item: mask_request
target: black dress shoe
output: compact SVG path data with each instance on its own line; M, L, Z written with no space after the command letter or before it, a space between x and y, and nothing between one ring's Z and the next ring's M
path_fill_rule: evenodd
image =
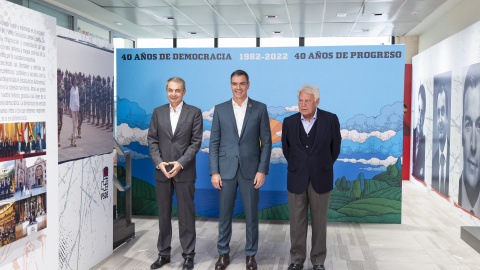
M325 269L324 265L314 265L313 268L313 270L325 270Z
M157 260L151 265L150 269L156 269L160 268L165 265L165 264L170 263L170 257L160 256L159 256Z
M194 259L192 258L185 258L183 266L183 270L190 270L194 268Z
M254 256L246 256L246 270L257 270L257 264Z
M289 267L288 266L288 270L298 270L303 269L303 265L299 264L297 264L291 263Z
M229 264L230 262L229 254L224 254L220 255L218 260L215 265L215 269L218 270L225 270Z

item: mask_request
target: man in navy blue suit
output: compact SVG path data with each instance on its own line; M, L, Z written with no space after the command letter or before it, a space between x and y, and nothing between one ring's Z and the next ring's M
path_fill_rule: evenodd
M306 256L306 246L308 223L308 205L310 205L310 212L312 224L312 246L310 257L314 270L324 270L324 263L326 256L326 225L329 205L330 193L333 188L333 165L340 153L341 139L339 121L336 115L317 108L320 98L318 87L311 85L303 85L298 92L298 101L299 113L293 115L284 119L282 130L282 146L284 155L288 163L287 170L287 183L290 220L290 236L291 244L290 255L291 263L288 269L293 270L302 269Z
M242 70L236 70L231 75L231 86L233 98L223 103L216 105L212 123L209 150L209 166L212 185L219 190L219 203L220 207L219 220L219 233L217 247L220 256L215 266L215 270L225 270L230 262L229 252L230 248L229 244L232 233L232 216L238 187L239 188L245 212L246 226L246 243L245 247L246 261L246 270L257 270L257 264L255 258L258 248L258 213L259 189L264 183L266 174L268 174L272 141L269 120L266 105L247 97L247 91L250 85L248 74Z

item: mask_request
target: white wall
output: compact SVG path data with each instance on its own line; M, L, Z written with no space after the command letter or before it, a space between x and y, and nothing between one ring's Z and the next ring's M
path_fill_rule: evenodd
M463 1L450 1L450 4L445 4L437 11L422 22L416 28L419 33L416 33L415 29L407 35L419 35L419 42L418 51L421 52L475 23L480 21L480 1L476 0L465 0ZM442 11L443 9L447 9L447 11ZM433 19L438 16L440 18ZM421 30L422 27L426 30Z

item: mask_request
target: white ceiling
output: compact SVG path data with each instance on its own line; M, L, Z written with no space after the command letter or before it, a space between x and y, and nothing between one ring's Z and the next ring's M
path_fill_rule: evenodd
M134 38L238 38L305 37L365 37L388 36L403 36L445 3L453 0L48 0L46 1L79 14ZM114 22L121 22L122 26L115 25ZM277 17L267 18L269 14ZM344 12L343 17L337 15Z

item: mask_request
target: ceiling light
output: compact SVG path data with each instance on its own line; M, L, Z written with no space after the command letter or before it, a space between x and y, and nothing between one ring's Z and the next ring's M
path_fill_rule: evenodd
M115 24L121 26L124 24L120 22L112 22Z
M418 11L414 11L413 13L412 11L412 15L418 15L420 13Z
M281 34L283 32L279 31L273 31L273 34Z
M347 15L347 13L337 13L337 15L335 16L340 17L346 17Z
M187 32L192 35L196 35L198 33L196 32Z
M266 15L265 17L269 19L277 18L277 16L275 15Z

